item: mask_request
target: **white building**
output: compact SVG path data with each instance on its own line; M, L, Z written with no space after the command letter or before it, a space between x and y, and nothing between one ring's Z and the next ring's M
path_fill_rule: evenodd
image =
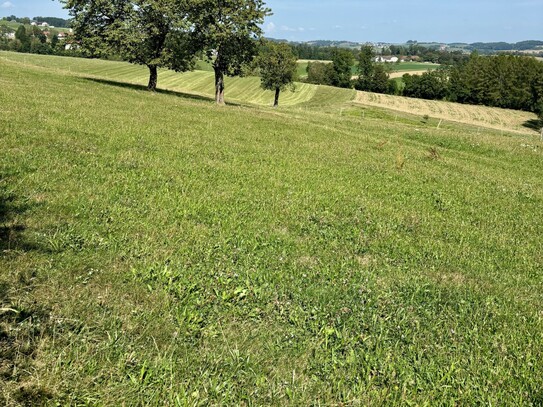
M391 63L395 63L399 61L399 58L395 56L379 56L375 58L375 62L382 62Z

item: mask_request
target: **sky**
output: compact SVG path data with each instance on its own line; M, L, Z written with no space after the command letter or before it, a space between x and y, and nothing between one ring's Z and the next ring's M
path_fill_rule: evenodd
M431 41L448 43L457 42L516 42L524 40L543 40L543 0L352 0L267 0L267 6L272 9L273 15L267 18L263 27L266 36L293 41L332 40L346 40L356 42L378 42L401 43L411 40L422 42ZM14 14L19 17L52 16L65 18L69 15L58 0L0 0L0 17Z

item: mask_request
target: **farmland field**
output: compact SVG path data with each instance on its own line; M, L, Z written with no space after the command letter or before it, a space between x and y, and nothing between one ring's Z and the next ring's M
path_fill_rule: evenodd
M419 99L363 92L357 92L355 103L367 106L383 107L406 113L424 115L439 119L456 121L458 122L502 130L511 130L524 133L534 133L526 125L530 120L534 120L534 116L532 113L515 110L499 109L483 106L474 106L442 101L431 101Z
M438 129L433 117L421 122L422 112L393 111L364 100L353 91L305 85L278 109L267 107L267 93L258 90L257 78L229 80L225 94L234 104L219 108L210 100L209 73L160 74L158 93L145 92L146 69L120 63L0 53L0 138L2 149L0 172L0 405L155 405L159 406L256 405L483 405L538 406L543 402L543 195L543 147L536 132L484 129L472 118L463 123L447 119Z
M398 64L390 64L393 72L403 72L408 73L411 71L421 71L434 70L439 68L439 64L426 63L416 62L402 62Z
M435 118L507 131L511 130L528 134L536 134L532 129L525 127L526 123L536 118L534 114L518 111L466 105L439 101L431 101L370 93L298 83L295 92L286 91L281 94L281 105L292 106L302 109L308 106L334 107L339 111L343 104L361 106L388 109L421 117L425 115ZM80 59L0 52L0 57L18 64L27 65L57 70L58 73L76 74L95 79L145 85L148 79L148 70L144 67L109 61ZM169 90L188 93L199 96L211 97L214 91L213 74L207 63L200 63L198 67L205 70L180 74L169 71L161 71L159 78L159 87ZM227 78L227 99L236 103L249 103L268 107L273 101L273 92L260 89L260 80L254 76L247 78Z
M400 63L393 63L387 64L387 68L390 69L391 74L391 78L396 78L401 77L404 73L415 74L420 74L424 72L429 71L435 70L441 65L437 64L414 62L402 62ZM307 69L308 63L313 62L319 62L330 63L333 61L319 61L299 60L297 73L299 78L303 78L307 76ZM358 72L358 66L354 65L352 68L352 73L355 77Z

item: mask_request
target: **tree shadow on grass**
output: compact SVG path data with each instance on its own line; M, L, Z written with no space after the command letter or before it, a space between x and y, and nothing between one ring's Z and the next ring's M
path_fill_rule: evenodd
M42 247L35 242L32 242L26 239L23 232L26 230L26 226L18 219L31 208L31 204L19 202L13 194L6 193L5 189L0 189L0 257L12 251L21 251L25 252L34 251L50 252L46 248Z
M7 194L4 190L0 190L0 251L3 253L17 247L21 242L20 235L27 228L22 224L13 219L18 215L23 213L28 209L18 204L17 204L14 196Z
M38 281L37 271L17 264L17 259L22 253L40 249L40 247L27 241L23 232L27 228L18 219L32 207L23 202L4 188L0 187L0 259L7 260L9 266L7 270L0 275L0 387L4 387L5 391L0 393L0 405L7 405L9 399L13 400L22 405L43 405L54 396L40 385L28 382L26 372L32 371L32 366L41 340L52 332L50 313L49 309L36 301L33 297L32 292ZM4 178L0 175L0 180Z
M540 132L542 127L543 127L543 120L536 119L532 119L527 121L523 124L524 127Z
M123 82L87 77L83 77L84 80L96 83L128 89L142 91L148 91L147 87L143 85L140 85ZM162 94L189 99L201 101L214 102L215 100L214 98L200 95L182 92L163 89L157 89L155 93ZM237 103L228 102L227 105L232 106L241 106L241 104Z

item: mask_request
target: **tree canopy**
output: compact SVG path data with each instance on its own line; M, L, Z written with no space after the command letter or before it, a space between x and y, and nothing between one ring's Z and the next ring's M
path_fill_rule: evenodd
M252 62L258 51L256 40L260 39L263 32L259 25L264 22L264 17L271 13L262 0L194 0L191 10L190 19L192 26L192 38L196 48L203 51L204 56L212 63L215 75L215 95L217 104L224 104L224 76L235 76L242 75L244 66Z
M297 63L297 59L289 45L284 43L273 43L269 42L263 49L257 61L260 69L261 81L262 89L275 91L274 107L278 106L280 92L284 90L288 87L294 88L294 82L296 75Z
M354 58L353 54L350 50L337 48L334 52L332 56L333 66L333 73L331 83L334 86L345 88L352 88L352 67L354 64Z
M155 91L157 84L157 69L162 66L177 71L183 71L193 68L194 58L188 40L188 4L183 0L65 0L65 4L73 18L72 24L77 38L81 43L82 47L92 55L100 56L114 53L131 63L146 65L150 72L148 88Z

